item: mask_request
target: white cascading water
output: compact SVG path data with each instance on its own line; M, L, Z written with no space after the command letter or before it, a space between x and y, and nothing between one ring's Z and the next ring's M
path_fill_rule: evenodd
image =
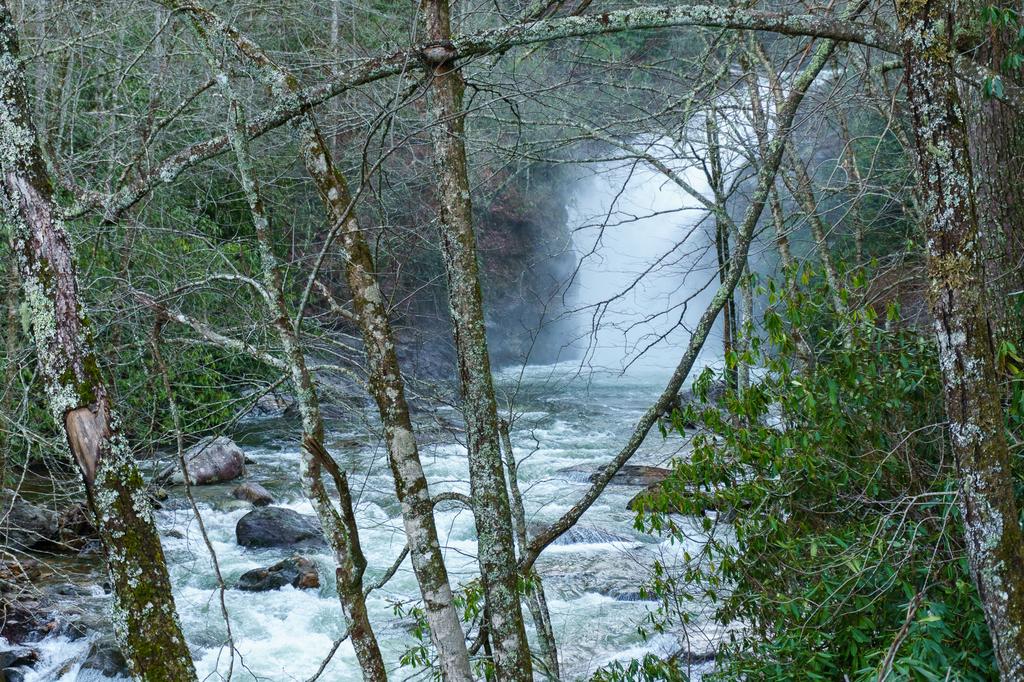
M588 487L587 477L623 446L637 420L661 390L689 340L689 333L717 285L713 241L696 200L651 168L607 165L580 182L570 210L581 260L574 294L582 331L574 344L583 354L583 372L580 360L498 373L498 388L505 396L515 392L513 437L530 526L536 527L559 518ZM303 680L314 674L344 626L333 583L332 557L324 550L301 550L318 564L323 585L319 590L282 589L258 594L230 589L244 571L271 564L295 553L289 549L245 550L235 543L235 524L247 510L234 507L229 484L195 489L224 576L235 652L224 646L227 632L221 617L218 586L195 520L186 507L158 512L181 618L202 679L246 679ZM657 604L640 600L640 587L656 559L672 566L697 549L638 534L626 504L641 488L612 484L584 516L575 533L545 551L537 565L545 583L565 679L583 679L610 661L678 651L684 639L679 631L641 639L636 628ZM387 569L405 545L389 469L379 442L351 443L367 437L364 425L335 423L328 444L350 471L370 582ZM255 423L240 441L252 461L248 477L270 489L279 505L312 514L298 484L298 449L293 435ZM418 671L401 667L401 655L416 643L410 618L396 605L413 606L419 593L407 561L388 585L369 596L370 615L395 680L413 677ZM436 431L423 439L422 456L432 491L453 490L469 493L465 448L450 434ZM438 528L455 588L476 577L474 527L468 512L443 506L437 514ZM87 649L80 643L50 640L38 670L25 675L28 682L83 680L76 665ZM635 456L632 463L663 465L684 448L683 439L653 435ZM352 644L344 642L318 679L327 682L360 680ZM701 172L671 160L666 143L651 148L701 192L708 189ZM717 634L692 628L685 639L698 654L712 646ZM720 355L720 340L711 338L700 361L707 363ZM603 315L595 333L590 325L595 309Z
M575 342L587 366L597 371L653 373L663 377L675 367L718 284L713 222L701 202L664 174L643 161L602 163L589 178L582 180L570 206L570 222L574 227L574 243L580 259L574 290L575 306L583 336ZM633 143L665 164L688 186L705 197L712 195L704 170L676 157L676 147L670 139L640 139ZM720 354L721 334L714 330L699 359L706 362Z

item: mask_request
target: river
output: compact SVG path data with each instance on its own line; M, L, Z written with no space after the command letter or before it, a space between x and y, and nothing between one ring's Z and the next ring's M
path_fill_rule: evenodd
M500 405L512 405L512 435L529 525L534 528L559 518L588 487L587 476L605 463L623 446L642 412L657 398L710 294L705 289L716 272L708 257L710 240L693 217L694 200L660 176L642 168L606 166L581 181L569 209L581 262L572 293L582 333L567 345L579 359L552 365L503 370L496 376ZM229 496L234 483L196 488L200 509L223 573L235 651L225 645L226 627L221 615L218 584L192 512L180 500L157 513L181 618L201 679L225 679L230 667L233 680L304 680L315 672L344 626L333 583L332 557L322 549L301 551L318 564L322 585L318 590L282 589L258 594L231 589L241 574L292 555L292 550L245 550L235 542L235 524L248 511ZM681 649L684 634L674 631L645 638L638 631L658 603L641 599L640 591L656 560L677 567L685 551L697 548L644 535L634 529L635 516L625 505L641 488L612 484L583 518L571 537L547 549L536 564L544 580L565 679L585 679L600 666L652 652L666 656ZM327 444L350 474L370 582L388 568L404 547L404 535L383 446L369 439L368 415L354 412L352 419L332 422ZM245 423L235 435L249 457L247 480L259 482L275 495L275 503L308 515L313 513L298 484L297 426L273 421ZM423 672L401 666L400 656L415 644L411 618L402 612L417 600L417 586L407 560L391 581L368 597L370 616L395 680L421 676ZM416 415L425 469L433 492L452 490L468 493L468 468L455 410L444 408ZM461 586L477 576L475 531L468 511L443 504L437 514L437 524L452 582ZM26 681L87 682L98 677L77 669L88 643L51 637L40 645L42 659ZM679 436L663 439L655 430L630 463L662 465L685 453L685 442ZM327 682L359 680L355 654L346 640L319 678ZM699 621L688 632L691 651L701 655L714 643L714 628L703 640ZM700 364L714 363L721 342L711 339ZM586 333L597 309L601 314L597 333ZM692 183L703 190L699 177L689 176Z

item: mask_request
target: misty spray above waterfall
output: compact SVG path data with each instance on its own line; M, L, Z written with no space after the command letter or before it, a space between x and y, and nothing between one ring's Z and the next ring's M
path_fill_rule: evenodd
M598 371L645 373L670 371L676 364L690 339L691 331L708 305L718 285L718 265L715 247L715 221L699 198L680 186L680 182L711 202L714 196L703 163L707 147L698 142L680 142L667 137L637 136L627 144L656 160L675 176L676 181L646 158L602 162L592 169L592 174L582 177L568 209L579 263L572 289L572 306L579 334L573 343L584 364ZM698 358L698 366L719 363L722 357L721 327L717 325ZM742 164L723 152L723 166L727 176L735 176Z

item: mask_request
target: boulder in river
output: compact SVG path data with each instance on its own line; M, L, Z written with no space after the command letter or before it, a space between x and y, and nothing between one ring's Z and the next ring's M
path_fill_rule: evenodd
M661 483L657 482L650 485L632 497L627 504L627 510L635 512L654 507L653 500L658 494L661 488ZM671 513L678 513L678 509L672 508L668 510Z
M82 669L95 671L104 677L111 678L117 677L124 678L129 678L131 674L128 664L113 635L105 634L92 642L85 660L82 665Z
M730 501L726 500L722 495L710 493L705 490L699 491L695 488L690 488L682 491L674 490L674 495L681 495L685 498L692 498L700 494L701 509L704 513L715 512L719 514L719 520L728 523L734 521L737 510ZM627 504L627 509L634 512L648 509L652 510L660 507L653 502L660 492L661 483L654 483L633 497ZM678 504L670 500L667 509L661 510L671 514L682 514ZM741 507L746 508L750 506L749 500L741 503Z
M14 668L6 668L1 670L0 671L0 682L24 682L25 678L21 670Z
M559 477L572 482L583 483L589 482L590 478L594 473L591 467L583 465L575 465L558 469L556 473Z
M236 525L236 538L239 545L251 548L317 546L326 544L319 521L315 517L300 514L290 509L279 507L267 506L255 509L242 517Z
M0 668L5 669L23 667L32 667L38 660L38 653L35 651L26 647L16 645L0 652Z
M53 511L31 503L12 491L1 491L0 496L0 545L16 549L25 550L35 546L58 541L60 537L60 515Z
M630 486L648 486L662 482L671 474L671 470L659 467L640 465L624 465L611 477L610 484ZM590 482L595 481L600 472L590 475Z
M185 459L190 479L193 485L203 485L230 481L245 474L245 456L240 447L229 438L221 436L216 438L205 438L185 452ZM184 477L176 463L163 471L160 478L179 484L184 483Z
M252 406L245 415L248 418L261 419L272 419L284 417L286 412L291 408L295 401L292 396L274 391L271 391L260 395ZM250 393L245 397L251 397L254 393Z
M672 470L660 467L641 465L624 465L613 476L608 483L612 485L637 486L646 486L663 481L670 475ZM559 469L558 474L568 480L575 482L584 482L593 483L605 467L599 467L596 472L592 467L583 465L577 465Z
M232 492L232 496L236 499L251 502L255 507L267 506L273 503L273 497L264 487L257 483L251 482L247 482L236 487Z
M318 588L320 584L318 572L316 564L307 558L296 555L266 568L253 569L240 576L237 585L237 589L245 591L264 591L275 590L290 584L297 589Z

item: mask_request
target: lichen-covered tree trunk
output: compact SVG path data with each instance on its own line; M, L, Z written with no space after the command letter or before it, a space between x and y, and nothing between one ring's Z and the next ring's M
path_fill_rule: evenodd
M429 46L423 54L433 72L430 96L431 133L442 253L447 277L448 293L463 396L462 406L465 419L473 509L478 538L478 557L487 610L494 663L498 679L532 681L532 665L521 609L511 515L501 456L498 419L488 351L472 214L466 152L464 142L463 79L453 60L448 0L423 0L421 7Z
M958 468L959 497L971 570L981 600L1002 680L1024 680L1024 550L995 364L993 337L987 313L986 286L981 232L977 214L966 124L954 72L954 11L945 0L899 0L896 5L899 23L906 42L904 57L908 98L912 114L920 187L925 207L931 302L934 316L951 442Z
M52 188L31 123L16 30L6 2L0 1L0 196L3 206L3 219L8 223L46 396L55 421L64 431L70 449L82 473L89 502L104 549L114 598L112 618L119 644L136 678L145 682L186 682L197 677L177 618L170 581L143 481L125 437L121 434L109 392L102 379L89 328L80 303L74 255L52 193Z
M542 579L537 571L533 570L528 577L531 585L525 598L534 623L541 662L546 678L552 682L560 682L560 669L556 641L548 607ZM522 494L518 484L518 467L511 441L510 427L507 421L500 420L500 433L507 471L513 524L519 552L523 553L528 545L528 531Z
M399 500L412 564L424 602L426 618L443 678L449 682L470 682L472 678L467 647L440 547L427 480L420 461L385 299L377 281L372 255L352 207L353 200L344 176L336 169L327 145L310 111L294 120L304 164L327 210L333 229L328 241L336 234L346 262L346 276L367 355L370 390L377 404L384 430L385 442ZM298 83L294 77L267 57L260 47L215 15L193 3L169 0L168 5L188 12L199 31L215 32L235 45L242 57L257 67L257 73L284 103L298 97Z
M1019 106L981 95L977 89L963 86L962 91L969 113L967 119L972 165L977 191L978 216L985 253L986 276L990 295L989 303L997 340L1009 340L1019 345L1024 325L1024 264L1024 182L1024 117ZM1000 9L1018 10L1015 3L1004 1L993 3L977 1L966 4L981 31L969 49L973 60L1001 74L1000 78L1019 88L1022 83L1021 73L1002 68L1004 60L1016 50L1017 29L1010 27L992 27L983 25L978 18L983 5L992 4Z
M6 259L6 282L4 282L4 362L1 376L3 382L0 409L6 415L14 419L15 405L15 389L20 370L17 357L18 352L20 323L18 311L20 283L17 259L12 251ZM13 432L5 429L0 435L0 489L7 483L9 457L14 445L15 440ZM10 243L12 235L3 234L0 239Z
M367 563L361 549L347 477L337 466L324 447L324 427L317 393L287 308L280 265L274 252L270 221L263 202L259 181L253 170L244 112L229 83L229 76L218 64L215 49L202 25L196 25L197 30L216 78L227 98L229 110L229 137L235 156L239 178L249 207L257 238L264 298L282 346L303 424L301 467L301 476L306 494L313 506L335 558L338 596L349 621L349 633L364 679L368 682L387 682L387 673L375 634L368 618L362 580ZM339 501L336 509L323 480L324 468L328 469L337 489Z
M385 443L394 479L397 498L400 502L410 555L424 604L432 641L438 653L442 677L449 682L467 682L472 679L465 636L457 611L440 547L427 480L421 464L397 356L385 298L378 283L371 253L358 222L351 210L352 199L344 179L334 166L324 141L311 117L299 122L304 157L333 223L341 226L339 237L346 260L346 277L367 356L370 390L377 405L384 429Z
M991 97L976 103L976 109L969 118L969 136L977 186L978 212L986 258L986 273L992 298L990 302L998 340L1008 339L1019 345L1024 324L1024 255L1024 166L1024 116L1018 108Z

